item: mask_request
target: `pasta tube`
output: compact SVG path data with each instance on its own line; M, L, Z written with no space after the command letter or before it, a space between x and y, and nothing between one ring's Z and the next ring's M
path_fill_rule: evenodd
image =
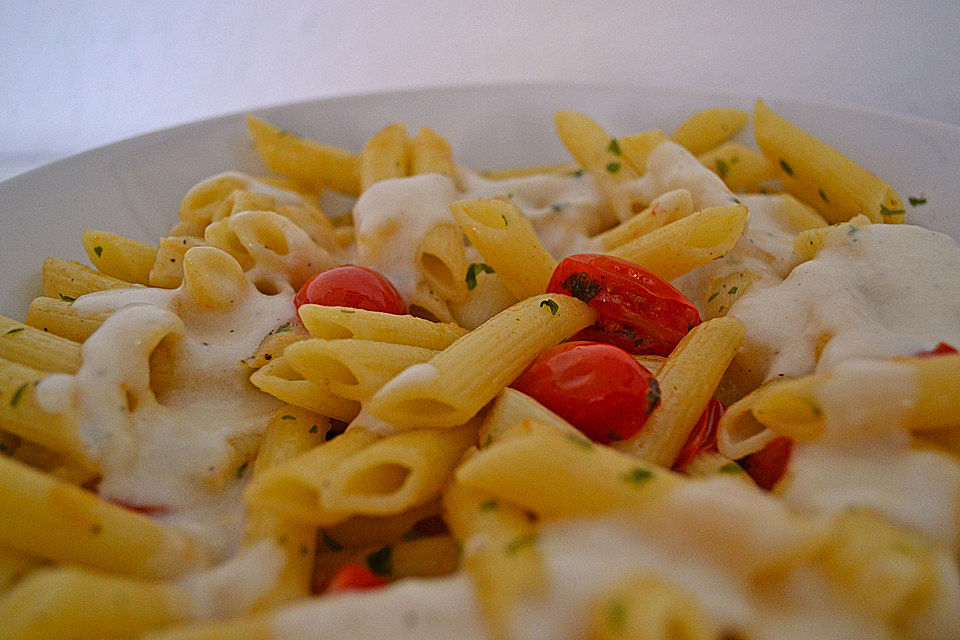
M776 170L787 191L818 210L829 223L843 222L863 213L874 222L903 223L905 216L904 205L898 194L878 177L832 147L792 124L773 111L760 99L754 105L754 128L758 146Z
M548 294L527 299L502 312L456 342L426 363L412 366L394 378L367 402L364 409L375 417L399 428L434 427L449 427L463 424L472 417L504 387L516 378L538 354L592 324L595 318L595 312L580 300L559 294Z
M648 233L609 251L611 255L635 262L663 279L672 280L699 266L724 255L734 246L745 228L747 208L740 205L707 208Z
M114 288L131 287L131 283L99 273L80 263L50 257L44 260L42 270L43 291L45 296L70 302L85 294Z
M444 349L469 331L453 323L438 323L406 315L399 315L341 307L330 307L315 305L303 305L299 310L300 317L311 336L327 340L353 338L395 344L399 344L432 349Z
M732 317L724 317L708 321L692 329L677 346L657 374L661 392L661 400L639 432L631 438L614 444L616 448L655 464L670 467L683 447L743 340L744 328L740 321Z
M377 182L408 175L409 163L409 151L406 131L403 123L394 123L389 125L369 139L362 150L360 158L360 175L361 193Z
M80 345L76 342L50 334L0 315L0 357L43 371L75 374L80 364Z
M747 121L749 114L743 110L731 108L712 108L691 115L674 130L670 137L673 141L685 147L694 155L698 155L721 144L737 133Z
M99 272L127 282L148 285L150 272L154 265L158 251L157 247L110 232L87 230L81 234L81 240L89 258Z
M486 262L498 275L502 284L519 300L543 293L557 262L541 243L530 222L517 207L510 202L498 199L458 200L451 205L451 212L462 230L481 254Z

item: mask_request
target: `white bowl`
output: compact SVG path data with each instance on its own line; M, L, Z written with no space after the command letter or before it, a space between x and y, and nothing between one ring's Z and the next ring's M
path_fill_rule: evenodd
M4 267L0 274L0 313L22 319L30 300L40 292L39 270L43 258L50 255L85 261L79 233L88 228L107 230L153 242L175 221L180 200L191 186L208 175L232 169L256 173L264 172L249 143L242 113L200 121L122 141L51 163L0 183L0 209L4 226L0 247ZM715 106L734 106L749 109L754 97L632 86L547 84L543 85L500 85L416 90L325 99L260 109L256 113L283 127L318 140L358 150L366 138L389 122L403 120L411 130L427 125L449 138L458 162L480 168L560 161L570 158L555 135L551 115L557 109L577 109L598 120L615 136L655 127L670 130L694 110ZM960 237L960 128L929 121L868 111L767 99L771 107L880 175L904 197L925 195L928 204L914 208L907 204L909 222Z

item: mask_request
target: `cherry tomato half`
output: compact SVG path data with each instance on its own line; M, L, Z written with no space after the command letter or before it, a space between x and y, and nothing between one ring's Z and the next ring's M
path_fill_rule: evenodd
M325 589L325 593L339 593L371 589L385 585L388 582L365 565L357 562L353 562L341 566L333 576Z
M792 439L784 436L779 436L770 441L762 449L739 460L740 465L754 481L757 485L767 491L771 491L784 475L791 455L793 443Z
M326 306L340 306L402 315L406 313L405 302L396 289L385 277L373 270L353 265L346 265L329 269L310 278L301 288L293 300L297 309L304 304L316 304Z
M558 264L547 286L547 292L566 294L581 299L597 311L599 320L592 326L580 332L575 338L605 342L621 347L631 353L655 354L667 356L686 334L701 321L697 308L673 286L634 263L611 256L599 254L580 254L567 257Z
M591 439L604 444L629 438L639 431L660 398L659 386L654 376L625 351L612 345L593 342L576 341L562 344L541 354L511 386L530 396L568 421Z
M683 471L695 457L704 451L716 449L718 423L725 410L724 406L715 398L711 398L694 428L691 432L683 448L675 460L671 468L676 471Z
M917 354L917 357L932 357L942 355L949 355L958 353L957 349L945 342L940 342L935 348L928 351L921 352Z

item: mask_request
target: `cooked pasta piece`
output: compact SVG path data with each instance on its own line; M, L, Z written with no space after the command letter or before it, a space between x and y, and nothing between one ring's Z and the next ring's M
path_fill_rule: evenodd
M664 193L653 200L650 205L629 219L597 236L595 240L603 250L609 251L643 235L686 216L692 213L692 198L689 191L685 189L679 189Z
M557 262L541 243L530 222L517 207L508 201L497 199L477 199L454 202L450 207L453 215L460 227L483 257L486 264L497 273L502 284L519 300L543 293Z
M508 386L499 393L484 416L479 435L480 446L485 447L501 439L504 435L516 430L521 423L531 420L553 427L559 431L571 435L579 435L578 431L564 419L554 413L532 398Z
M356 416L360 409L358 402L335 395L326 389L307 379L289 364L284 356L272 360L251 375L250 381L254 386L284 402L309 410L324 416L348 422Z
M640 431L632 438L614 443L615 447L652 463L670 467L683 447L717 387L725 371L740 347L744 333L743 324L733 316L715 319L694 327L675 348L657 374L662 396L660 401Z
M690 116L676 128L670 137L673 141L685 147L694 155L698 155L726 141L738 132L748 120L749 114L743 110L731 108L712 108L695 113Z
M157 247L110 232L87 230L81 234L81 240L89 258L99 272L127 282L148 285L150 272L156 260Z
M446 301L462 301L466 296L468 291L465 279L467 269L462 231L453 224L443 224L433 227L421 240L416 251L415 260L422 278L426 280L427 284Z
M88 313L76 310L70 302L58 298L38 297L31 302L25 321L26 325L39 329L76 342L83 342L99 327L109 314L109 312Z
M77 262L63 260L58 258L51 257L44 260L42 271L43 289L45 296L61 300L65 302L72 302L77 298L88 293L114 288L131 287L131 283L99 273Z
M761 185L775 178L776 173L773 167L763 155L753 149L737 143L728 142L698 154L698 160L717 174L732 191L756 191L760 189Z
M442 174L454 179L456 178L456 167L454 162L450 145L447 140L432 130L424 127L410 141L410 173L414 175L428 173L435 173Z
M0 315L0 357L40 370L55 373L75 373L80 366L80 346L77 342L53 335Z
M365 407L373 416L399 428L434 427L449 427L463 424L472 417L504 387L517 377L537 355L593 323L595 316L593 310L580 300L558 294L531 297L502 312L477 329L458 340L428 362L410 367L397 376L369 400Z
M816 209L831 223L842 222L861 214L868 216L873 222L904 223L905 213L903 202L895 191L878 177L835 149L787 121L758 99L754 106L754 128L758 146L775 168L787 191Z
M733 247L743 232L748 209L740 204L722 207L710 207L661 227L609 251L611 255L635 262L663 279L672 280L723 255Z
M402 123L394 123L389 125L370 138L364 146L360 158L360 173L361 193L377 182L408 175L410 159L409 149L405 127Z
M341 307L329 307L317 305L302 305L299 310L300 317L312 337L324 339L346 339L353 338L387 343L408 345L432 349L444 349L469 331L453 323L438 323L411 316L399 315Z
M283 130L252 115L247 115L247 125L260 158L269 169L292 179L299 184L318 192L322 189L329 188L355 195L360 192L359 156L343 149L318 143Z
M189 236L170 236L161 238L154 262L148 275L148 284L153 287L176 288L183 282L183 269L182 265L184 256L188 250L196 246L204 245L203 239Z

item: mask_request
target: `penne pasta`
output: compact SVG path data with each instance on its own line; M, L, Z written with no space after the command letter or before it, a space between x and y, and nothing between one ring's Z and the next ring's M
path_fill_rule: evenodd
M773 167L762 154L739 143L727 142L698 154L698 160L717 174L732 191L758 191L762 184L776 178L776 173Z
M436 173L445 175L451 178L456 178L456 169L449 142L431 129L423 127L410 141L410 173L413 175L429 173Z
M44 260L42 271L43 286L44 296L55 298L68 303L85 294L114 288L129 287L131 283L98 273L80 263L51 257Z
M426 363L410 367L389 382L365 404L365 410L377 418L402 429L422 427L449 427L463 424L472 417L504 387L521 373L535 356L593 323L595 316L593 310L577 299L557 294L529 298L502 312L477 329L457 341Z
M456 340L466 334L467 330L453 323L437 323L420 318L341 307L328 307L308 304L299 308L300 317L311 336L322 339L348 339L353 338L393 344L400 344L431 349L444 349Z
M71 340L59 337L0 315L0 358L13 361L36 369L53 373L75 373L80 366L80 344Z
M78 311L70 303L59 298L37 297L31 303L25 321L26 325L58 336L76 342L83 342L99 327L109 314L109 312L89 313Z
M676 128L670 137L673 141L685 147L694 155L698 155L725 142L739 131L748 120L749 114L743 110L730 108L713 108L696 113L689 117Z
M360 157L360 177L361 193L377 182L408 175L410 159L406 131L403 123L395 123L388 126L370 138L363 148Z
M157 255L157 247L110 232L87 230L82 233L81 240L90 260L99 272L124 281L149 286L149 276Z

